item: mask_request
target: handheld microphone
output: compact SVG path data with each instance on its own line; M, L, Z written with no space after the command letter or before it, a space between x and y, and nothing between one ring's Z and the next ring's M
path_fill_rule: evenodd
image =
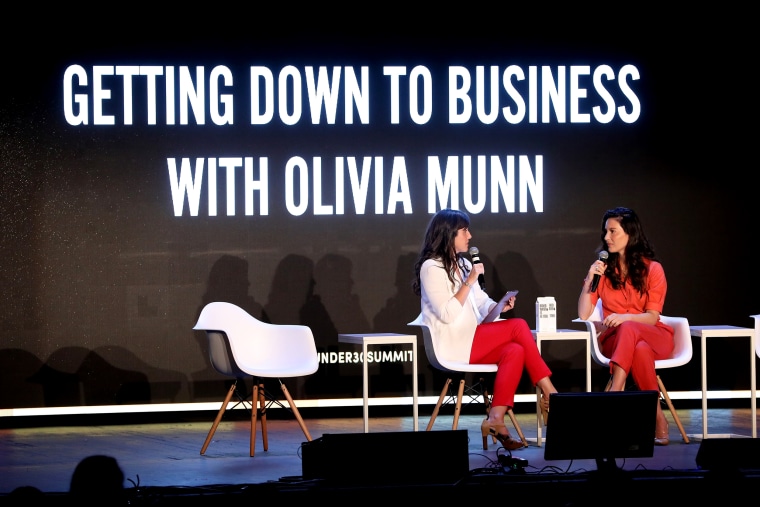
M479 252L478 248L474 247L469 247L469 253L472 259L473 265L482 263L479 256ZM485 279L483 274L478 275L478 282L482 290L485 290Z
M595 274L593 277L590 289L590 292L596 292L600 279L601 275ZM606 264L609 255L607 251L602 250L599 254L598 260L600 260Z

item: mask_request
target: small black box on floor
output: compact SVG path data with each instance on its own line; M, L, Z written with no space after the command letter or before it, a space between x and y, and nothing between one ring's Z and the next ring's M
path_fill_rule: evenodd
M446 431L389 432L338 434L328 434L302 445L302 475L305 480L323 479L336 484L452 484L466 477L469 471L468 440L467 430Z
M752 470L760 470L760 439L737 437L739 438L710 438L702 440L696 456L696 463L698 467L705 470L722 471L745 469Z

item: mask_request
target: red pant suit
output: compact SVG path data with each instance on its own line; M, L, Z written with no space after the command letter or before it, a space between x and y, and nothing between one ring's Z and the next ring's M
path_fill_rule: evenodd
M674 346L674 329L659 321L654 326L633 321L625 321L618 326L606 329L598 337L601 352L611 360L610 369L615 363L631 376L640 390L659 390L653 361L659 359L665 359L671 356ZM661 313L664 305L667 283L662 265L655 261L649 261L649 271L646 283L647 290L640 295L628 281L622 289L613 289L607 278L603 276L596 292L591 294L595 306L598 299L602 300L603 319L610 314L643 313L648 310L654 310Z

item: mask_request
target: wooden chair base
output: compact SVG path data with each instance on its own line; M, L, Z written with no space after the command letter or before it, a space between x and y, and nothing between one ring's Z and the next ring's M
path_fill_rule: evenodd
M251 401L250 454L252 458L255 454L255 447L257 420L261 421L262 442L264 451L268 451L268 434L266 420L266 410L273 403L284 406L265 390L263 382L254 379ZM204 455L227 408L233 395L237 392L237 379L229 389L202 447L200 454ZM288 406L295 417L308 442L313 440L285 384L279 381L281 389L288 403ZM238 394L241 403L247 403L247 398L243 397Z
M488 416L491 404L491 399L487 390L483 389L482 393L472 386L466 386L464 378L459 381L458 389L455 396L450 391L452 379L448 378L442 390L427 426L426 431L430 431L433 427L435 421L442 405L455 401L454 415L452 426L452 430L458 429L458 422L461 410L463 399L467 390L468 394L473 400L482 395L486 414ZM508 408L507 413L524 447L528 447L528 443L520 427L512 409ZM481 378L477 385L482 385L484 380ZM497 442L496 438L492 436L493 443Z

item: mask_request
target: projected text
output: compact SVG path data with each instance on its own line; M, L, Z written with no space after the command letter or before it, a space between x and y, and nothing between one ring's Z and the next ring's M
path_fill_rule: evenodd
M288 212L294 216L305 215L383 214L414 213L405 157L396 156L387 161L382 157L336 157L329 166L318 156L308 161L301 157L293 157L285 164L285 191L281 198ZM530 205L535 212L543 212L543 156L469 156L427 157L427 211L432 214L438 207L462 209L474 214L487 210L493 213L526 213ZM225 212L228 217L241 213L246 216L269 215L270 191L269 159L265 157L221 157L205 159L167 159L174 215L179 217L185 215L185 203L189 216L199 216L205 194L207 216L218 216L220 193L226 202ZM323 171L332 171L330 180L335 182L334 188L323 188ZM236 201L240 185L243 189L244 201L240 209ZM224 189L219 191L218 182L220 171L225 181ZM367 205L371 194L374 206ZM334 199L328 201L325 195L333 195Z

